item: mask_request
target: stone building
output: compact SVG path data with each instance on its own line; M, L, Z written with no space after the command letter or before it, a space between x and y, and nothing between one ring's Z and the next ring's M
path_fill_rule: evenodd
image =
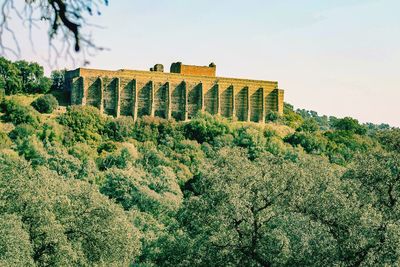
M205 111L211 114L219 114L225 117L234 118L240 121L264 122L269 111L283 112L283 101L284 91L278 88L278 83L273 81L267 81L218 77L216 75L216 67L213 62L208 66L198 66L186 65L179 62L172 64L169 73L164 72L164 66L158 63L148 71L127 70L123 69L115 71L80 68L67 72L65 76L65 87L70 93L70 104L75 105L89 105L97 107L103 113L117 117L122 116L131 116L135 119L146 115L178 120L187 120L191 118L199 111Z

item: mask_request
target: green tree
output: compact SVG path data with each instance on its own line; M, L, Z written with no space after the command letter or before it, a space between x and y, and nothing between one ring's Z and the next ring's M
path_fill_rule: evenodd
M30 124L33 126L37 126L39 123L39 118L36 111L31 107L24 106L20 104L13 100L5 100L1 105L4 114L2 117L3 120L7 122L11 122L15 125L21 124L23 123Z
M199 113L196 117L189 122L185 124L184 129L185 136L186 138L198 141L200 143L207 142L211 142L217 137L229 133L230 129L227 123L221 119L206 113Z
M53 91L60 91L64 90L64 82L66 69L62 70L55 70L51 72L51 78L52 82L51 89Z
M32 244L31 246L29 232L25 229L24 224L19 216L12 214L6 214L2 213L0 217L0 266L34 266L34 262L31 256L33 251Z
M44 68L37 63L33 62L29 62L22 60L14 62L14 64L19 71L22 83L21 82L22 91L29 93L45 93L49 91L51 86L51 80L44 76Z
M0 218L4 218L8 214L13 214L20 219L27 234L22 233L18 223L7 231L13 231L11 236L15 236L14 245L23 246L21 250L14 250L6 248L10 253L7 258L18 259L32 249L31 258L24 259L25 262L33 262L39 266L128 266L139 253L139 234L135 227L130 223L123 210L100 194L95 187L85 182L74 180L65 180L59 177L54 172L44 169L32 170L28 163L5 155L0 155L0 201L1 205ZM29 234L29 239L25 238Z
M101 136L104 126L105 121L97 108L89 106L79 107L81 106L71 106L67 108L67 112L58 117L58 122L62 125L67 126L71 130L73 134L71 138L73 142L96 142L101 140Z
M337 119L332 121L332 124L335 129L340 130L347 131L358 134L362 135L366 133L366 127L359 124L358 120L354 119L350 117L346 117L342 119Z
M58 106L58 102L56 98L52 95L51 94L47 94L45 95L40 97L33 101L31 105L39 112L42 113L52 113Z
M22 88L22 80L20 74L20 70L10 61L3 57L0 57L0 88L4 89L6 94L8 95L15 94L21 92Z

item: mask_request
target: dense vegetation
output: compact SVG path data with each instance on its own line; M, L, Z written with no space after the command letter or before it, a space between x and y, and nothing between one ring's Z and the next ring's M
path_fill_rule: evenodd
M395 266L400 264L400 130L386 125L361 124L355 119L320 116L315 112L295 109L286 103L283 117L273 112L267 115L270 120L266 125L232 122L219 117L201 113L189 122L176 122L157 118L145 117L134 122L131 118L113 118L100 115L96 108L71 106L65 112L39 113L32 107L52 97L39 95L11 96L1 99L0 144L0 266L276 266ZM52 94L60 89L60 72L53 75ZM32 92L21 88L17 90L6 89L7 95L16 92Z

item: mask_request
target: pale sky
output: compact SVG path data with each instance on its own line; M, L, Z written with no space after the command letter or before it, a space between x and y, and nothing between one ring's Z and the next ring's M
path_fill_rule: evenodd
M123 68L147 70L156 63L162 63L168 71L171 62L180 61L187 64L206 65L215 61L218 76L249 78L278 81L280 88L285 89L285 100L296 107L314 110L320 114L333 115L338 117L351 116L363 122L388 123L393 126L400 126L400 0L248 0L244 1L230 0L156 0L148 1L126 0L111 0L109 6L102 9L102 15L91 21L105 28L92 28L93 37L97 44L111 49L90 58L90 68L117 69ZM28 41L21 43L22 58L44 64L48 73L50 68L44 59L48 51L46 31L36 31L33 37L35 52ZM72 66L61 57L58 62L59 68Z

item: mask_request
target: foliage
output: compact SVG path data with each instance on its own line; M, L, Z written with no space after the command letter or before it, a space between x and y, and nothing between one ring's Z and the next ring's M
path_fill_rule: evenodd
M33 250L30 241L29 233L24 229L24 225L20 217L14 214L1 214L0 219L0 266L33 266L34 262L31 256Z
M296 112L297 113L305 120L311 120L315 121L318 125L320 129L325 130L329 130L330 128L330 119L329 117L325 115L319 116L317 112L316 111L301 109L297 109Z
M2 110L0 137L0 266L11 266L397 266L400 261L399 197L400 193L399 130L382 125L360 125L356 119L320 116L314 111L296 110L286 103L284 115L267 124L231 123L220 117L202 113L186 123L145 116L135 121L128 117L114 118L104 116L94 107L72 106L56 117L38 113L24 102L36 96L6 97L1 106Z
M280 117L278 112L274 111L271 111L267 113L266 120L269 121L274 122L278 121L278 120Z
M62 70L56 70L51 72L51 78L52 82L51 89L53 91L60 91L64 90L64 82L66 69Z
M310 132L315 132L319 130L319 126L317 121L315 119L311 118L308 118L304 120L300 127L295 130L299 131Z
M47 94L45 95L40 97L33 101L31 105L39 112L42 113L52 113L54 109L56 109L58 106L58 102L56 98L52 95L51 94Z
M377 133L377 137L382 146L383 146L389 150L394 151L400 153L400 129L398 128L392 128L394 129L390 129L383 131L382 130Z
M38 64L34 62L28 62L23 60L12 62L8 60L3 57L0 57L0 87L4 88L7 95L19 93L45 93L49 91L52 83L50 79L44 76L44 72L43 67Z
M22 82L20 76L20 71L12 62L8 60L3 57L0 57L0 88L4 89L4 90L7 95L15 94L22 91L21 90Z
M4 114L2 117L3 120L7 122L11 122L15 125L22 124L22 123L31 124L32 126L36 126L39 122L39 118L36 113L31 107L23 106L15 101L13 100L5 100L1 105Z
M0 156L0 202L2 206L0 218L8 219L7 214L14 214L13 220L17 220L13 228L9 229L17 240L13 241L15 245L24 245L21 251L8 249L9 257L22 262L35 262L38 266L50 265L54 266L125 265L129 264L139 251L138 232L131 224L121 209L99 193L93 186L74 180L66 181L60 178L53 172L45 170L32 170L28 164L20 160L11 159L6 156ZM22 229L21 224L27 225Z
M205 113L199 113L198 115L184 126L184 131L185 137L189 139L198 141L200 143L207 142L211 142L217 137L225 134L229 132L229 128L228 124L221 119L217 118Z
M11 140L7 134L1 131L0 132L0 150L2 149L11 147L12 143L12 141Z
M105 123L103 133L105 135L109 138L115 141L120 142L126 141L127 139L133 135L133 132L134 122L132 118L122 117L123 118L111 119L110 119Z
M325 152L327 144L327 140L322 136L315 135L311 133L307 132L296 132L284 138L284 141L289 143L294 146L301 145L307 153L318 154Z
M342 119L337 119L332 122L333 127L337 130L349 131L350 132L362 135L366 133L366 128L358 123L358 120L354 119L350 117L346 117Z
M67 112L63 114L58 118L58 122L62 125L66 126L71 130L73 134L71 138L73 142L88 142L97 141L101 139L101 134L103 130L105 122L98 109L90 106L81 107L75 106L71 106L67 108Z
M292 128L296 129L303 123L303 119L299 114L295 112L293 106L287 103L284 103L284 112L283 116L282 121L285 125L287 125Z

